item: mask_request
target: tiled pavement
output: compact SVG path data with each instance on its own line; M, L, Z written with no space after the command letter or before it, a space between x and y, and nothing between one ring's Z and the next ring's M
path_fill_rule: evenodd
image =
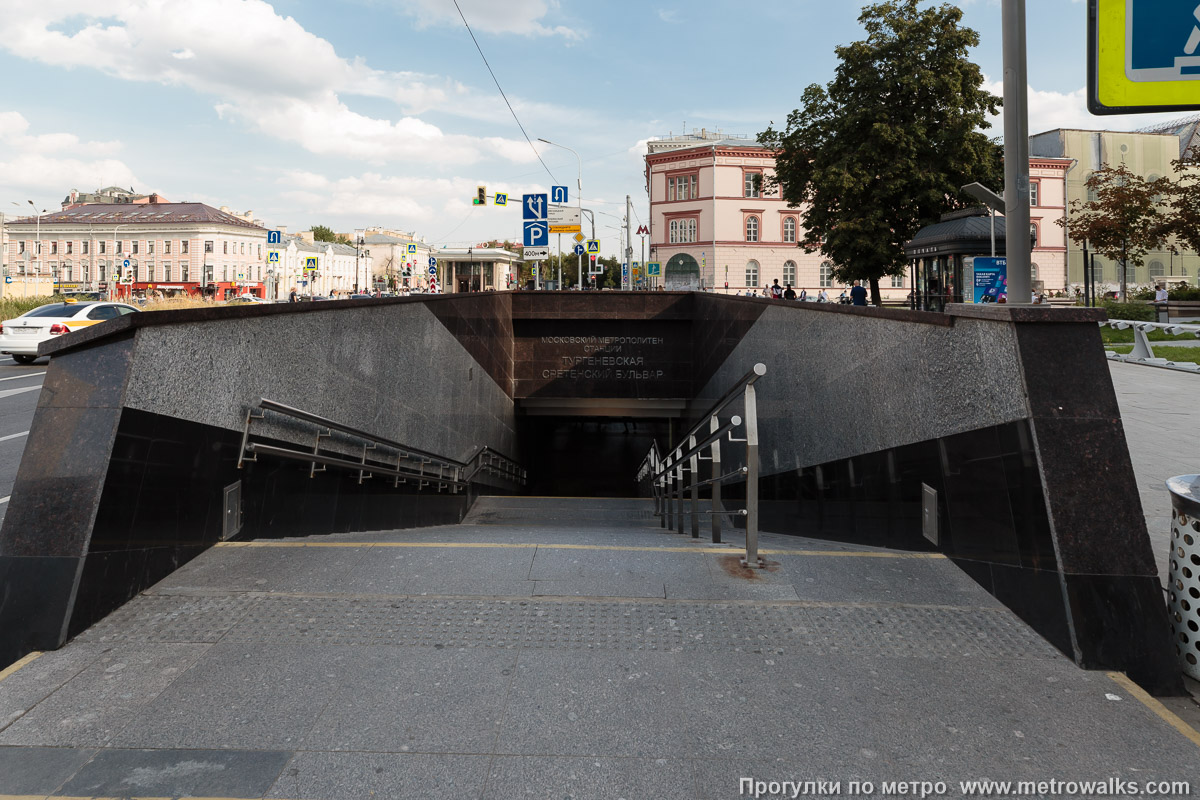
M61 649L34 659L0 681L0 796L302 798L624 798L631 800L743 797L741 778L765 781L838 781L846 797L852 781L904 781L947 781L947 796L960 797L959 779L1183 781L1200 790L1200 737L1190 740L1112 676L1078 670L945 560L764 535L770 570L750 575L737 566L735 545L719 547L658 530L643 501L484 499L462 526L220 546L209 551Z

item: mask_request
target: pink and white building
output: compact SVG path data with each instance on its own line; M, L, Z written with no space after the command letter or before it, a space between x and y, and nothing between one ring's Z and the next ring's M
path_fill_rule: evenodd
M814 297L824 288L833 300L846 287L832 279L832 262L818 252L808 253L796 244L803 236L801 208L791 208L768 183L775 171L775 152L748 138L701 131L649 141L644 175L649 196L651 227L650 261L662 264L662 284L668 289L698 289L732 293L762 292L776 280ZM1056 222L1065 214L1065 176L1070 160L1031 158L1031 221L1037 237L1033 259L1047 290L1065 286L1066 233ZM906 275L881 280L880 290L885 300L906 300L910 289Z

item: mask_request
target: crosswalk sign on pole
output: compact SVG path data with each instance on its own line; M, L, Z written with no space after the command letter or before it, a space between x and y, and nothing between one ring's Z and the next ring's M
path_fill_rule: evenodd
M1200 9L1193 0L1089 0L1088 21L1088 106L1091 113L1099 115L1194 110L1200 107Z
M310 272L318 270L318 257L306 257L305 270Z
M600 251L600 244L599 240L592 239L587 241L586 252L590 254L598 254Z

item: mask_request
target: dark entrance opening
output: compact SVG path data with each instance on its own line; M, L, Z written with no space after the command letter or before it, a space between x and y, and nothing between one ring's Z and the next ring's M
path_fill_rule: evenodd
M526 415L518 417L518 432L522 459L528 471L527 493L535 496L590 497L638 497L636 472L655 437L664 448L670 431L667 419L645 418L629 419L587 416L569 417Z

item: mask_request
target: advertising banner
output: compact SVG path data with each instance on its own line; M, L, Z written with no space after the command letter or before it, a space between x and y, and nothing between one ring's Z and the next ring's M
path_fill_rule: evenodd
M973 263L974 273L973 303L1007 303L1007 267L1005 258L982 258L976 257Z

